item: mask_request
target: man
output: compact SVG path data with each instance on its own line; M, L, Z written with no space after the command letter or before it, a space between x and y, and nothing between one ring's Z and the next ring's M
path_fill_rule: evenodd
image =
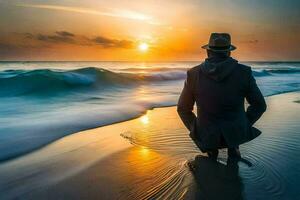
M187 71L187 77L181 94L178 103L177 110L184 124L190 132L190 136L202 152L207 152L208 156L216 161L219 148L228 148L228 159L239 160L241 157L239 150L239 145L255 138L262 133L252 125L259 119L266 109L266 104L264 98L261 93L252 74L251 68L241 64L230 56L230 52L237 48L231 44L231 36L227 33L212 33L209 40L209 44L201 47L207 50L207 57L203 63ZM197 106L197 116L192 112L195 101ZM246 111L244 102L245 98L249 104Z

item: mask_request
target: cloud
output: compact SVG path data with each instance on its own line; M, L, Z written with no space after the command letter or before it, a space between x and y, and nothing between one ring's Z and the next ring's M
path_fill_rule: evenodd
M95 44L100 45L106 48L131 48L133 46L133 42L129 40L124 40L110 39L102 36L98 36L90 40Z
M55 43L76 43L76 41L74 39L75 35L72 33L65 31L56 31L55 34L50 35L42 34L34 34L36 35L29 33L24 33L25 38L28 39L39 40L39 41Z
M144 14L129 10L111 9L106 9L106 11L95 10L87 8L74 7L64 6L55 5L41 4L18 4L15 6L21 7L34 8L43 9L54 10L70 12L81 13L94 15L98 15L112 17L122 18L134 20L145 21L151 21L152 17L148 16Z
M3 50L9 51L17 49L18 47L12 44L1 42L0 43L0 51L1 53L5 51Z
M63 37L73 37L76 36L72 33L65 31L56 31L56 34Z
M241 43L251 44L255 44L259 42L257 39L252 39L254 40L242 40Z
M22 44L17 43L13 43L8 41L0 41L0 60L6 60L18 58L18 56L26 55L30 55L34 50L36 53L41 52L41 49L46 49L47 47L48 46L27 44L21 43Z
M61 43L69 44L85 46L100 46L104 48L126 48L128 49L133 47L135 42L131 40L121 39L110 38L103 36L98 36L91 38L84 36L65 31L57 31L53 34L43 34L39 33L35 34L29 33L23 33L23 38L26 40L34 40L40 42L52 44L63 44Z
M256 39L254 40L249 40L248 43L253 43L251 44L258 43L258 40Z
M97 48L108 49L131 49L135 47L136 41L125 39L110 38L100 35L93 37L89 37L81 35L66 31L56 31L51 34L37 33L13 33L6 35L0 34L0 60L11 60L18 59L21 57L31 57L32 55L41 56L45 55L49 52L54 51L56 52L58 45L75 45L79 47Z

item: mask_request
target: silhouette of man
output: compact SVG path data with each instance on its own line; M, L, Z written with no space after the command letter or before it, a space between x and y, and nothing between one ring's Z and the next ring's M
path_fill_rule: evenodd
M239 160L241 157L239 150L239 145L255 138L262 133L252 125L259 119L266 109L266 104L253 76L251 67L241 64L230 56L230 52L237 48L231 44L231 36L227 33L212 33L209 40L209 44L201 47L207 50L207 57L203 63L188 70L186 80L178 102L177 111L184 124L190 132L190 136L202 152L207 152L208 156L213 159L217 159L219 148L228 148L228 159ZM193 108L195 101L197 106L197 117L193 112ZM244 100L246 99L249 104L245 112L245 107Z

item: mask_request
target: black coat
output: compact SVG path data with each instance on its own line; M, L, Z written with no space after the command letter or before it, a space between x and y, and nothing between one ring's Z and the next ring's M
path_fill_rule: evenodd
M187 71L187 78L185 82L184 87L178 102L177 110L184 124L190 131L190 135L200 149L204 152L210 149L229 147L236 147L241 144L251 140L262 133L252 126L261 116L266 109L266 104L264 98L261 93L252 74L252 71L250 67L240 64L235 60L230 57L222 59L218 59L210 58L205 60L205 62ZM197 116L192 112L195 101L197 106ZM245 106L244 99L250 104L245 112Z

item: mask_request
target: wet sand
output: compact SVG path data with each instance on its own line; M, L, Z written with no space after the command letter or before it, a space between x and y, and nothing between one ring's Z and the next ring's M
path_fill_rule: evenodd
M264 132L259 138L241 146L242 156L251 163L251 167L241 162L236 165L226 165L226 149L220 152L218 163L213 162L203 156L191 141L176 112L176 107L159 108L149 111L142 117L128 121L77 133L61 139L35 152L14 160L0 164L0 199L11 199L15 198L28 199L200 199L300 199L298 185L300 181L300 144L300 126L299 122L300 116L300 93L288 93L267 98L268 104L268 110L256 126ZM196 155L200 155L194 160L196 168L192 173L186 162L194 159Z

